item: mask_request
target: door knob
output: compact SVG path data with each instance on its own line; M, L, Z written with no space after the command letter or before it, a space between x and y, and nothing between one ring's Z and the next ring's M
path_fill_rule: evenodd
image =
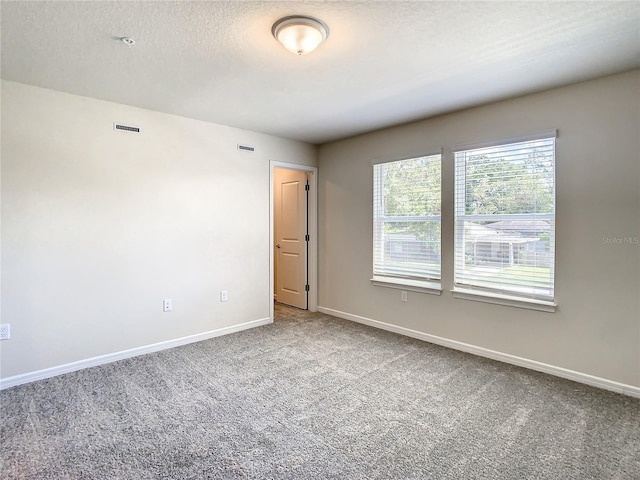
M276 248L281 248L281 246L278 242L278 244L276 244Z

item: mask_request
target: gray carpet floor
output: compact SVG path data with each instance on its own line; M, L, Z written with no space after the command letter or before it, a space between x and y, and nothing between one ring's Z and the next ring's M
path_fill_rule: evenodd
M640 479L640 404L639 400L459 352L324 315L278 306L275 324L19 386L1 392L0 478L7 479L445 479Z

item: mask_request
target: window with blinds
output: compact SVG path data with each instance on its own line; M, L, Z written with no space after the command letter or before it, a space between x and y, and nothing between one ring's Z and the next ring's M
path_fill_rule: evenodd
M401 279L428 280L440 280L441 251L440 247L441 231L440 223L441 207L441 155L439 154L378 164L374 165L373 233L373 276Z
M455 151L455 269L454 274L456 287L549 301L554 298L555 206L555 131L538 138L532 137L522 141Z

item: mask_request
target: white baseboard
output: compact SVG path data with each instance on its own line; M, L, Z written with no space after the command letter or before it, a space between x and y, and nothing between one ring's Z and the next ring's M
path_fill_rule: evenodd
M60 375L133 357L200 341L272 323L271 318L264 318L235 325L175 339L113 353L90 358L54 367L0 379L0 391L9 388L19 385Z
M606 379L575 371L516 356L453 340L429 334L368 318L324 307L318 306L319 312L396 333L446 347L522 367L556 376L592 386L634 397L640 398L640 387L624 384Z

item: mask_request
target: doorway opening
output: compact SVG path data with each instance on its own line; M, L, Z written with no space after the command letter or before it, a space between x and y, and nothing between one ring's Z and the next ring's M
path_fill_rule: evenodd
M318 168L272 161L270 165L270 279L271 319L274 319L274 301L312 312L317 310L317 170Z

